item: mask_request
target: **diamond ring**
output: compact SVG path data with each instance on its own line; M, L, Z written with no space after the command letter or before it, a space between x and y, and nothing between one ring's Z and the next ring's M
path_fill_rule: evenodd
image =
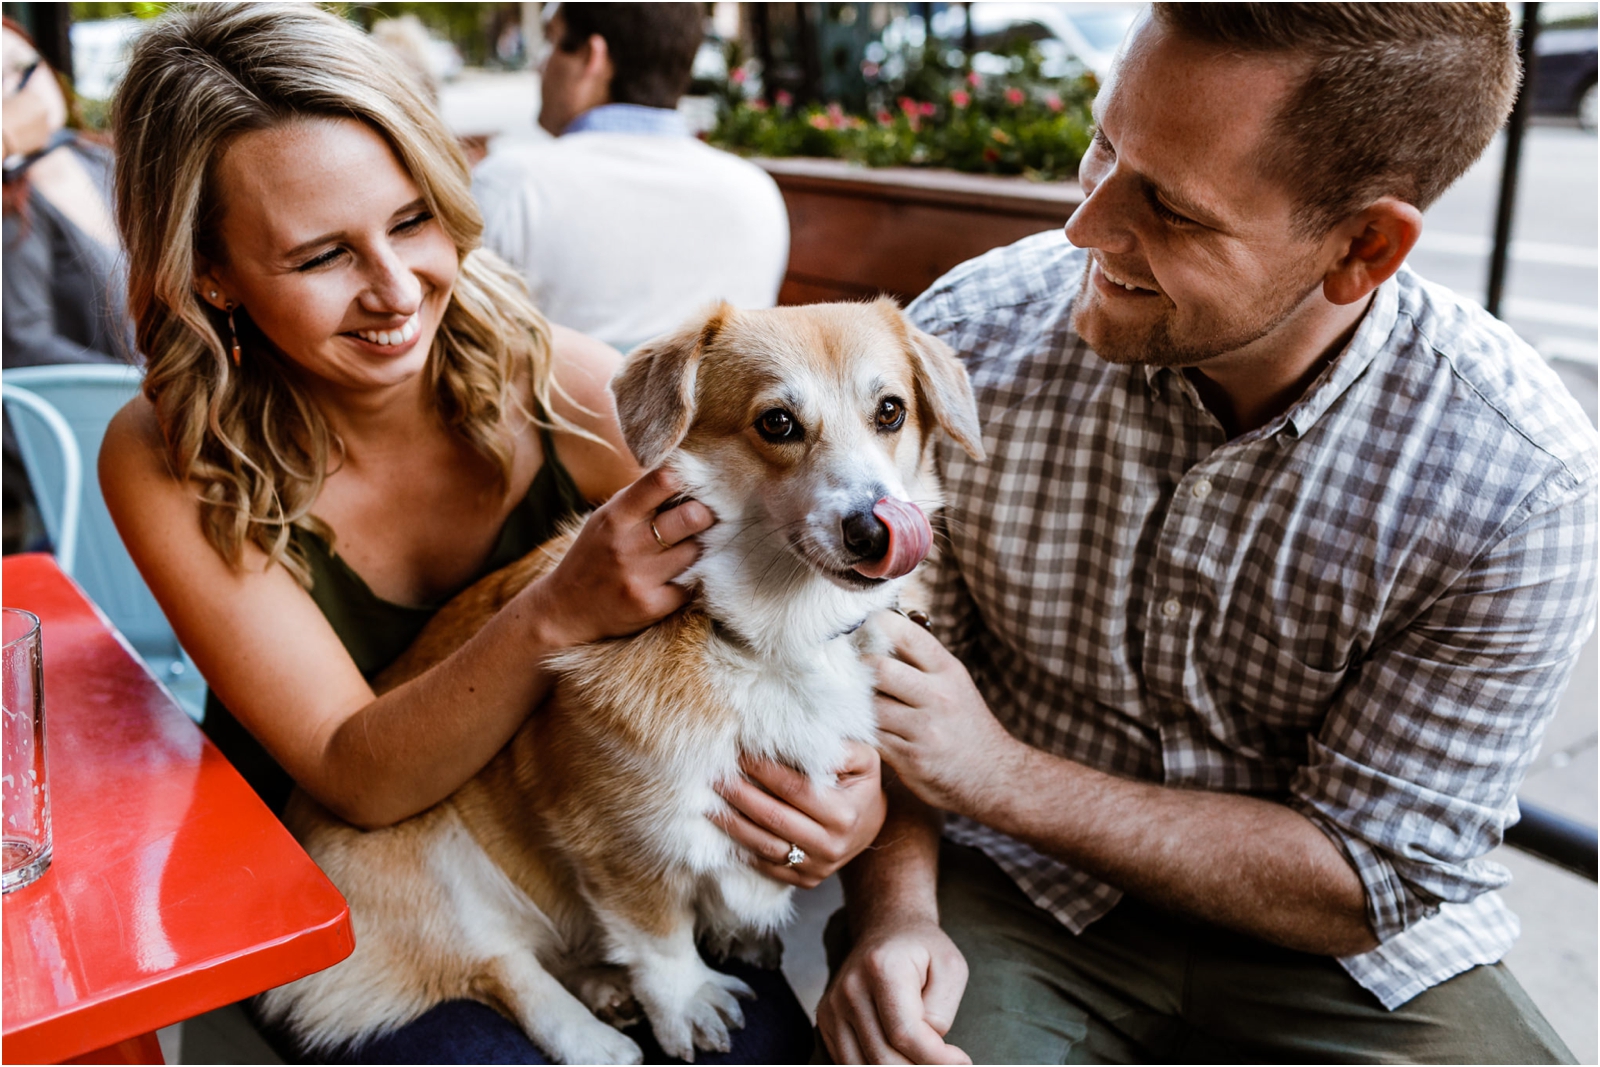
M790 868L795 867L805 862L808 858L806 852L796 844L791 844L787 854L785 866Z

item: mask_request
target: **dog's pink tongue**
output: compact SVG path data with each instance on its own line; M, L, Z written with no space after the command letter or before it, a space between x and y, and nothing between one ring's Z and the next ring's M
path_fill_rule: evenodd
M887 579L897 578L909 573L925 558L931 547L931 528L925 515L915 503L886 496L875 503L873 513L886 527L889 533L889 547L882 558L857 564L854 569L865 577Z

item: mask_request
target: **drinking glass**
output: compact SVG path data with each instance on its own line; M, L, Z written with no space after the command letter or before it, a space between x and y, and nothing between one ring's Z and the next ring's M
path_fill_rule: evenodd
M34 881L50 866L52 845L46 758L40 620L30 612L13 608L3 608L3 720L3 771L0 775L0 837L3 841L3 868L0 872L0 892L9 893Z

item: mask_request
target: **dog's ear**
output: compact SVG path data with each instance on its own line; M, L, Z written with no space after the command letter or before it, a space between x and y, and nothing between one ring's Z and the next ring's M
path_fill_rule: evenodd
M715 337L734 308L721 302L674 332L657 337L631 351L611 383L624 439L640 465L651 470L686 437L695 416L697 371L704 347Z
M950 346L938 338L915 327L892 300L881 298L878 302L894 319L903 331L912 360L916 383L936 421L973 459L982 461L985 457L975 400L967 373Z

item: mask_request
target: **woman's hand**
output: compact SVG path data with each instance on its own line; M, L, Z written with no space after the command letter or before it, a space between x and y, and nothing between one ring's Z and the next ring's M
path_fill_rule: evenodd
M745 777L721 784L719 790L731 808L712 819L751 853L755 867L772 878L803 888L814 888L871 844L883 824L886 808L877 750L866 744L848 741L845 762L835 771L836 786L817 789L803 773L771 760L742 757L741 764ZM787 861L790 846L797 846L807 855L803 862L790 866Z
M675 477L661 469L645 475L594 511L561 563L539 582L545 599L554 647L565 647L637 632L681 607L690 592L670 583L693 563L699 552L693 537L715 523L712 513L702 504L691 500L657 515L657 509L680 489Z

